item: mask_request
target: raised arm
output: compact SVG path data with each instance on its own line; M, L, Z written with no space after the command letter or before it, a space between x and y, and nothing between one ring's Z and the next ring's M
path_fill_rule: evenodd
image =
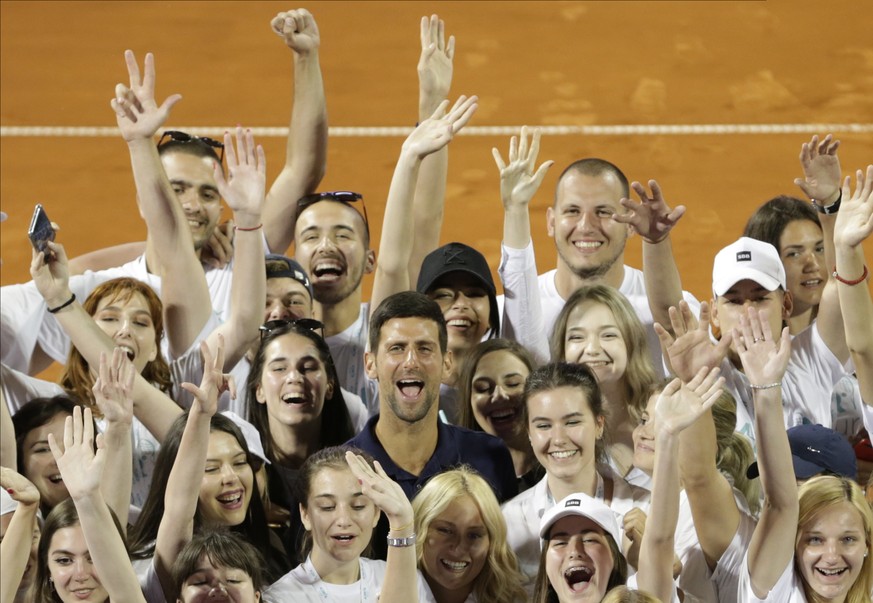
M654 320L663 325L670 324L668 308L675 306L683 299L680 275L675 262L670 235L673 228L686 211L685 206L681 205L672 210L668 205L656 180L649 180L650 196L643 185L634 181L631 186L640 199L639 203L625 198L619 202L630 212L626 214L614 214L615 221L632 225L634 229L643 239L643 269L647 295Z
M412 288L414 284L409 281L408 267L414 239L419 234L413 230L412 199L422 159L447 145L453 137L469 120L477 108L477 97L461 96L449 113L445 113L448 101L441 103L435 112L412 132L403 144L389 190L385 211L376 270L370 304L372 311L389 295Z
M416 284L424 257L438 247L443 219L448 166L448 147L444 146L422 160L420 172L415 188L413 204L414 237L408 267L409 283ZM446 42L444 21L434 14L430 18L422 17L420 25L421 52L417 68L419 85L418 123L423 122L433 114L443 101L447 100L452 81L455 40L451 35Z
M222 342L219 340L214 359L206 343L201 343L201 351L204 361L204 370L200 388L187 382L181 385L195 397L180 442L176 457L167 482L164 500L164 512L157 534L154 559L155 569L167 597L173 592L171 569L180 551L193 537L194 519L199 497L199 485L202 481L207 458L211 420L217 409L217 400L224 381L222 367L224 362Z
M296 217L297 200L304 195L316 190L325 173L328 138L328 124L324 88L319 60L320 35L314 17L305 8L278 13L271 21L271 28L294 53L294 91L293 106L287 143L285 165L269 191L264 209L264 232L270 251L284 254L293 240Z
M5 466L0 468L0 485L17 504L0 545L0 601L13 601L18 590L30 556L39 505L39 491L31 482L14 470Z
M251 131L236 127L236 150L229 132L224 135L229 177L226 182L219 167L215 167L214 175L221 195L233 210L236 234L234 238L235 252L231 290L231 306L229 318L216 328L206 339L214 357L219 336L223 337L225 354L223 370L229 371L242 357L257 334L263 318L264 300L266 296L266 282L262 236L261 212L264 202L266 174L266 163L262 145L256 145Z
M674 536L678 520L680 481L678 459L680 434L704 415L719 397L724 380L719 377L719 368L711 370L702 368L686 386L676 378L664 388L657 401L655 411L655 455L650 517L643 535L638 567L640 588L656 595L663 601L671 600L674 589L673 574Z
M525 250L532 245L529 210L529 203L538 190L548 170L555 163L549 159L537 168L536 164L540 146L541 130L535 128L531 139L529 128L523 126L519 137L511 137L507 164L496 147L491 150L499 171L501 200L504 210L503 245L509 250ZM501 262L500 276L504 287L504 312L501 322L502 336L518 341L534 352L539 362L546 362L550 356L547 332L543 322L535 261L516 267L510 257L505 265Z
M379 598L380 603L418 603L418 584L417 561L415 542L413 508L401 487L389 478L377 460L372 468L364 458L351 452L346 452L346 459L352 472L361 484L361 492L372 500L375 505L385 514L389 524L389 540L383 588ZM412 539L406 544L397 543L397 539Z
M866 169L866 177L859 169L856 173L856 184L854 194L851 190L849 176L843 184L841 209L837 216L835 227L835 241L836 255L835 272L839 275L837 287L847 342L854 363L862 398L867 405L873 406L873 302L870 291L868 275L862 244L873 232L873 164Z
M752 536L748 552L748 570L754 594L764 599L793 559L799 509L798 497L791 452L783 418L781 398L781 384L790 356L790 338L787 326L782 330L781 339L773 339L766 312L760 314L753 308L749 308L747 314L741 318L739 329L734 329L733 337L746 375L752 388L758 451L758 464L764 499L759 521Z
M181 356L191 345L206 323L212 311L212 303L200 260L194 249L194 243L186 212L194 219L201 219L203 201L198 190L189 190L190 184L171 184L164 168L153 138L169 116L170 109L181 97L174 94L159 107L154 100L155 80L154 56L150 53L146 54L142 77L134 53L129 50L124 53L130 80L130 85L116 84L116 96L111 103L123 138L128 144L140 211L146 222L148 230L146 256L149 270L161 276L161 294L171 357ZM217 193L211 203L220 203ZM178 188L182 198L178 198L174 187Z
M91 410L75 407L72 417L66 418L63 447L56 441L53 434L49 434L48 442L64 482L74 502L90 556L102 584L109 596L109 600L131 602L145 602L136 574L130 562L121 534L116 530L108 507L101 492L101 484L106 456L116 452L103 446L103 438L98 437L96 455L94 449L94 431Z
M54 316L79 351L91 367L99 367L101 353L112 354L116 344L100 328L82 306L80 300L76 299L56 312ZM140 375L136 374L133 388L134 414L158 440L162 441L174 419L182 410L169 398ZM49 308L59 308L72 298L69 286L66 255L62 244L48 243L56 258L47 264L43 253L34 252L31 267L31 274L36 286Z
M17 467L17 455L14 428L9 408L8 408L2 383L0 383L0 466L13 467Z
M106 448L114 452L106 461L101 488L106 502L115 513L123 529L126 530L131 499L133 455L131 433L133 414L133 405L132 394L136 373L134 365L120 348L115 348L111 355L101 353L97 378L92 389L96 404L106 420L106 427L103 436Z

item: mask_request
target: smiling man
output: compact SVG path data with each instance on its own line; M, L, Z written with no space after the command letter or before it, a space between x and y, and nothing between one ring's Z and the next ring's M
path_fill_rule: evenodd
M440 382L452 367L452 355L447 349L446 323L439 305L423 294L407 291L390 296L381 303L371 317L369 334L371 351L366 353L365 362L368 376L378 382L380 411L349 444L370 453L382 466L388 475L401 486L410 499L429 478L446 469L464 464L471 466L488 481L500 502L517 493L517 484L510 454L501 440L490 435L446 424L438 420ZM374 538L377 547L384 547L384 541Z

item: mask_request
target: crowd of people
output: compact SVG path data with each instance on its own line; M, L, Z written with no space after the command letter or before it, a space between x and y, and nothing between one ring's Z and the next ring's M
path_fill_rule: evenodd
M241 125L218 140L162 129L180 95L157 99L155 57L125 52L129 83L117 85L110 106L129 149L138 209L147 225L147 240L68 259L62 233L33 254L31 281L0 290L2 325L0 485L2 500L1 600L19 603L218 601L283 603L292 601L481 603L685 601L870 602L873 591L873 491L855 459L872 460L867 435L873 428L873 306L862 244L873 232L873 164L844 176L833 136L814 137L801 145L799 186L805 199L782 195L763 204L713 261L712 300L700 301L684 290L670 242L687 208L669 206L657 181L631 182L610 160L585 157L564 168L546 218L559 255L554 269L538 275L528 207L553 162L539 162L541 132L525 127L509 141L508 154L494 148L504 217L498 289L484 255L461 241L439 246L450 143L478 111L477 96L450 98L455 43L436 14L420 21L419 122L400 147L376 252L362 195L351 191L318 192L326 163L327 117L316 21L308 10L280 12L270 25L294 55L294 93L285 164L268 189L265 151ZM624 264L625 243L632 233L642 238L642 270ZM52 360L65 365L58 384L34 377ZM365 300L361 278L375 272L371 296ZM219 224L222 199L234 214L231 223Z

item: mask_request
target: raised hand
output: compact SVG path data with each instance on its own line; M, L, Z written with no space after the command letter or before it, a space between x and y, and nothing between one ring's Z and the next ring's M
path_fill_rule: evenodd
M33 250L30 272L35 285L49 308L56 308L68 301L71 296L69 285L69 269L68 260L63 246L53 241L46 242L53 259L46 258L46 253Z
M501 197L505 209L518 208L526 208L540 186L549 168L555 163L551 160L546 161L536 169L536 163L540 145L541 130L534 127L532 139L527 126L523 126L519 138L513 136L510 141L510 146L507 165L503 160L498 148L492 148L492 154L499 170Z
M244 130L238 126L235 133L236 149L233 144L233 140L229 132L225 132L224 139L229 178L225 180L220 165L214 164L214 175L219 192L233 211L238 227L251 228L261 223L261 212L265 197L266 179L266 161L262 145L255 145L253 135L250 129Z
M129 142L140 139L151 139L157 131L166 121L172 108L182 97L178 94L171 95L159 106L154 99L155 77L154 56L150 53L146 54L144 66L144 77L141 77L139 67L133 51L125 50L125 59L129 76L129 85L116 84L115 95L110 104L116 115L118 126L125 141Z
M271 28L279 37L283 38L286 45L296 53L302 55L318 49L320 45L320 34L314 18L307 9L297 9L278 13L271 21Z
M691 381L700 369L718 367L726 355L730 346L732 337L731 333L723 334L718 344L713 344L709 334L710 316L710 305L706 302L702 302L700 308L700 321L696 318L685 301L681 301L678 309L674 307L669 307L669 313L673 335L658 323L654 323L654 329L659 338L663 351L676 375L682 380L687 382Z
M453 136L467 124L478 107L477 102L479 97L473 96L468 98L462 95L447 114L448 101L443 101L429 118L419 124L403 144L403 150L421 159L428 155L437 151L445 146L452 140Z
M10 468L4 467L0 467L0 487L6 490L10 497L20 504L28 506L34 506L38 505L40 498L39 491L27 478Z
M373 501L376 506L384 512L388 520L392 532L412 527L413 517L412 506L401 487L386 474L380 464L376 460L373 467L361 456L349 451L346 454L346 460L352 472L361 484L362 493Z
M453 60L455 44L455 37L450 35L447 44L445 38L445 22L435 14L429 18L421 17L421 53L417 68L419 77L420 96L422 100L427 99L435 103L440 102L446 98L450 90L453 73Z
M95 437L91 409L75 406L72 415L65 420L63 450L52 433L48 435L48 443L69 494L73 499L77 500L99 491L105 459L105 450L102 444L102 436L98 436L96 440L97 447L96 454L94 449Z
M623 207L629 210L628 214L614 214L613 219L618 222L632 225L634 229L646 242L654 244L660 242L666 238L672 229L684 214L686 210L686 206L680 205L673 209L669 207L664 199L661 189L655 180L649 180L648 184L652 193L650 197L644 186L638 182L633 182L631 186L640 199L639 203L625 197L619 201Z
M720 369L716 367L711 369L704 367L699 370L692 380L687 383L682 383L679 379L675 379L666 386L657 399L655 410L655 430L673 435L677 435L692 424L710 408L718 399L722 392L725 379L720 376Z
M765 386L782 382L790 357L790 338L787 327L783 328L780 339L774 339L770 326L767 311L758 312L755 308L748 308L747 313L741 317L739 328L734 328L733 332L734 346L739 355L745 374L753 386Z
M835 244L841 246L856 247L873 233L873 165L868 165L866 171L866 177L861 170L856 170L856 184L854 194L851 190L851 177L847 175L843 184L840 210L836 215L835 230L834 234Z
M136 373L136 369L122 348L115 347L110 359L106 352L101 352L98 376L92 389L97 405L107 422L130 425L132 423L134 402L132 397Z
M213 416L217 410L219 396L228 389L232 397L236 398L236 388L231 376L223 374L224 356L224 337L219 335L214 358L205 340L200 343L200 350L203 361L203 376L199 387L191 383L186 382L181 384L182 388L191 393L195 399L190 412L198 412L204 415Z
M802 145L800 156L800 160L805 178L798 178L793 182L801 188L808 198L816 200L820 205L827 205L834 202L840 188L841 172L839 159L837 153L841 141L833 141L833 135L829 134L819 142L818 136L814 134L810 141Z

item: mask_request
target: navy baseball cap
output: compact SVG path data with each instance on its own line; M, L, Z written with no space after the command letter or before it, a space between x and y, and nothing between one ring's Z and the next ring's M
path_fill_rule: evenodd
M313 296L313 290L309 279L305 271L300 264L293 259L279 254L269 254L265 256L266 277L268 280L272 278L290 278L299 282L308 290L311 299Z
M792 453L795 476L800 480L808 479L822 473L834 474L852 479L857 477L857 462L854 450L848 440L838 432L818 424L805 424L790 428L787 432ZM757 461L748 468L747 477L754 478L759 476Z

